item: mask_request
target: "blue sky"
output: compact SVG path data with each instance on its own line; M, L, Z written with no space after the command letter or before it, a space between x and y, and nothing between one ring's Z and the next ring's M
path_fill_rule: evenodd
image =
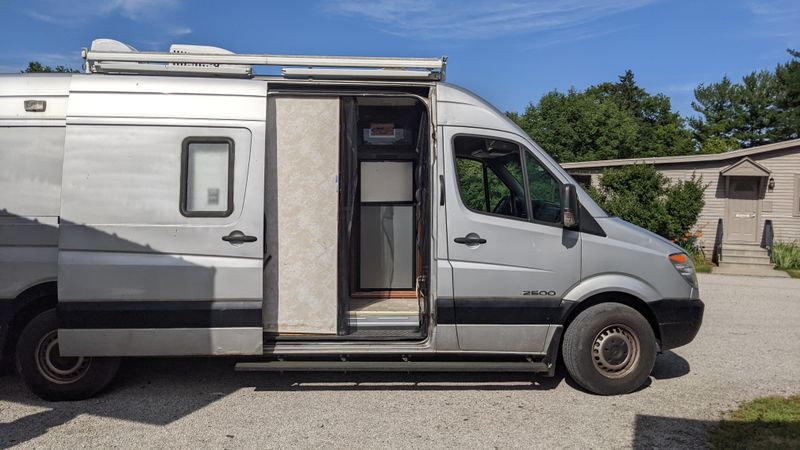
M673 108L684 115L691 114L692 89L698 84L719 80L725 73L736 80L753 70L770 68L789 59L784 49L800 47L800 0L552 0L548 1L464 0L313 0L301 1L121 0L0 0L0 72L16 72L33 59L51 65L80 66L80 49L99 36L121 40L141 50L166 50L170 43L207 44L242 53L373 55L378 56L449 56L448 80L473 90L503 110L519 111L551 89L568 90L614 79L630 67L641 85L652 92L662 92L673 98Z

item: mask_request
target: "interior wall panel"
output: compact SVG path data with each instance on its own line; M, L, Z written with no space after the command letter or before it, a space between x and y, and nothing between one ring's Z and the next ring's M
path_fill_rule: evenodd
M265 300L264 317L265 331L281 333L302 333L335 334L337 330L337 256L338 234L338 195L340 108L338 99L320 98L272 97L269 101L265 209L267 222L267 253L269 258L265 267Z

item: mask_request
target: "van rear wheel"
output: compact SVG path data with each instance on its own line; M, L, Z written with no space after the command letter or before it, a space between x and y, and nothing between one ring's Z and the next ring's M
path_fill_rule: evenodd
M103 389L111 382L117 371L120 363L119 358L63 357L59 354L56 312L52 309L40 314L28 323L21 333L16 350L16 363L18 372L31 391L43 399L52 401L79 400L91 397Z
M603 303L589 308L579 314L566 330L562 347L562 352L565 365L574 381L584 388L595 394L606 395L624 394L632 392L639 388L647 381L655 363L656 353L656 344L654 332L647 320L636 310L628 306L616 303Z

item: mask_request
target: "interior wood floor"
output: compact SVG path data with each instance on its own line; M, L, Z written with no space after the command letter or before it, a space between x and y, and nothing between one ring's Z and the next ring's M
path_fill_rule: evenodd
M367 313L394 313L419 314L419 304L417 298L380 298L376 299L362 298L355 298L350 300L350 312L362 314Z

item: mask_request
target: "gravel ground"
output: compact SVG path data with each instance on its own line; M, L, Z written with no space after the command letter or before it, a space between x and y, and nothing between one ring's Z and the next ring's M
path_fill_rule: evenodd
M69 448L88 447L256 447L263 448L310 447L354 448L401 447L531 448L592 447L683 448L704 446L707 430L723 412L754 396L800 394L800 280L701 275L701 294L706 303L705 323L694 343L659 356L650 385L628 396L600 397L581 391L562 375L553 379L519 374L284 374L232 372L232 360L186 359L144 359L127 361L110 391L94 400L70 403L46 403L30 395L15 376L0 378L0 446Z

